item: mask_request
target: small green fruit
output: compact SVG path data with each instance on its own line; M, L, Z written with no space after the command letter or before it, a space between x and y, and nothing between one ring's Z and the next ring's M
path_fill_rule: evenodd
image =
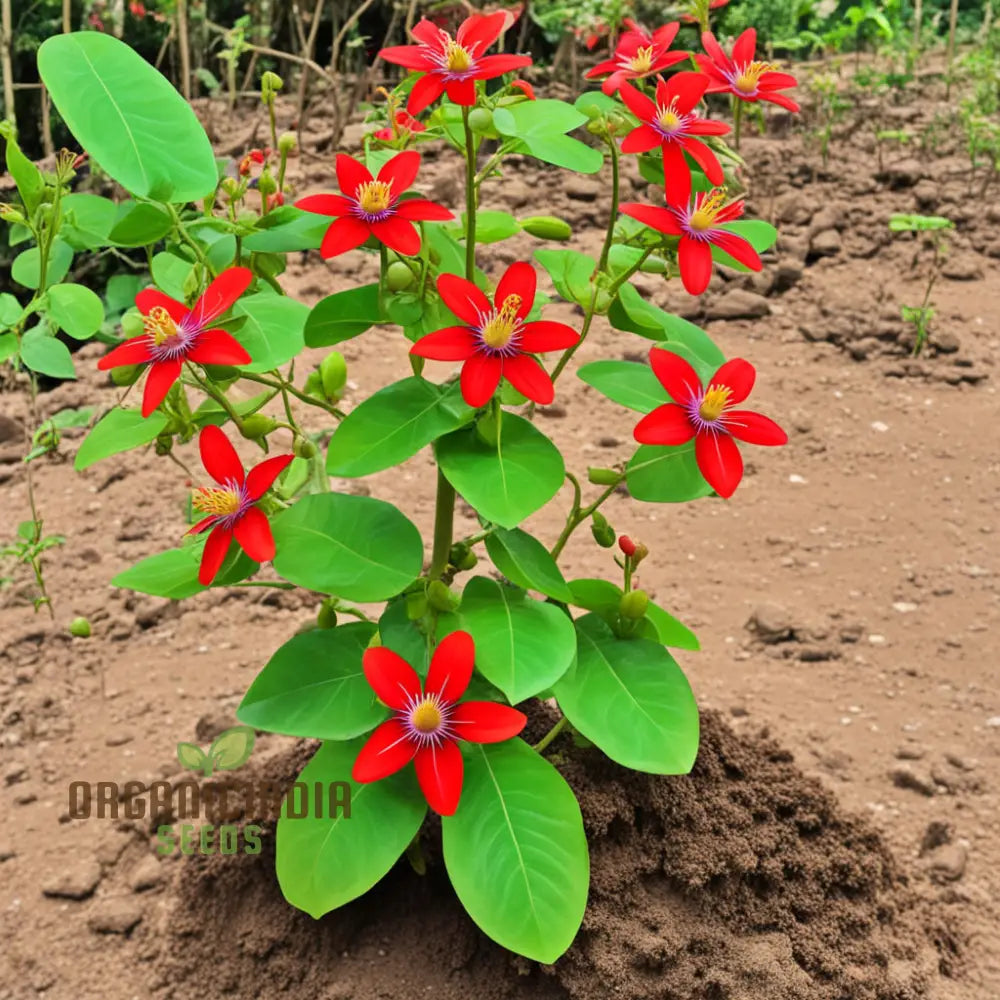
M638 620L645 616L649 603L649 598L644 590L635 590L628 593L623 594L620 600L619 611L623 618L631 620Z
M591 484L608 486L617 484L621 479L621 474L612 469L592 467L588 469L588 480Z
M591 531L596 542L603 548L611 548L616 543L616 535L614 530L603 515L596 511L592 517Z
M317 626L322 629L331 629L336 627L337 623L337 617L334 602L329 599L325 599L321 604L317 616Z
M259 440L263 438L277 427L277 422L273 419L261 414L254 414L242 420L241 434L249 440Z
M537 238L550 240L563 241L569 240L572 236L572 229L568 222L554 216L534 216L520 220L521 226L524 231Z
M659 257L651 256L644 261L640 267L640 271L644 273L661 274L666 274L669 269L668 262Z
M87 638L91 636L91 627L89 621L84 617L77 617L69 624L69 631L72 636L82 638Z
M415 282L415 277L410 267L402 261L395 261L389 265L386 274L386 285L389 290L393 292L400 292L410 287Z
M477 134L485 134L493 130L493 116L491 111L485 108L474 108L469 115L469 124L472 131Z
M307 438L296 437L293 444L293 452L297 457L305 459L310 459L316 456L318 452L317 445Z
M340 352L332 351L321 362L319 370L323 392L327 398L333 400L337 399L347 380L347 368L345 359Z

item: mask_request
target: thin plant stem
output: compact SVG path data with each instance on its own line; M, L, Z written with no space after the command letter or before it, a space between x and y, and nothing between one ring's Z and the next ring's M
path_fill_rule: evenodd
M549 731L533 748L536 752L540 754L565 730L569 723L567 718L564 716L557 721Z
M462 112L466 151L466 278L470 281L474 281L475 267L475 250L477 193L476 182L476 146L469 119L469 109L463 105Z
M576 509L570 515L564 528L557 541L549 553L554 560L558 558L574 531L596 511L615 491L624 479L624 474L620 479L606 489L595 502L583 508L579 508L577 500Z
M438 473L432 557L429 573L430 579L440 579L447 567L452 543L454 511L456 496L454 488L439 469Z

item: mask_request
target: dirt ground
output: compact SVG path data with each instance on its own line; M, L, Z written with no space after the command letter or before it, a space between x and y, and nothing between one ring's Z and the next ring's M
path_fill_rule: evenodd
M999 695L997 689L1000 471L996 358L1000 356L1000 208L972 197L960 148L889 150L878 173L870 107L857 109L837 125L827 167L804 136L776 117L771 135L744 143L753 176L748 214L774 220L782 235L761 276L718 275L698 302L654 275L637 280L644 296L701 321L728 355L748 357L759 371L751 402L790 431L785 449L744 449L748 474L733 499L676 506L639 504L616 494L606 509L611 523L649 546L641 584L700 636L703 651L678 656L707 715L705 745L694 776L626 788L649 804L645 821L604 799L618 779L592 760L569 765L595 847L593 901L580 942L554 970L540 970L496 950L448 903L440 871L421 881L404 865L346 918L314 923L283 905L266 861L157 858L147 823L68 819L68 782L148 780L176 774L175 743L207 740L233 722L235 705L270 653L316 613L314 594L216 589L179 604L111 588L114 573L177 542L183 525L184 473L151 453L115 457L75 474L71 457L83 432L66 432L62 458L35 464L46 530L67 536L46 564L57 620L31 613L28 579L0 593L0 1000L298 995L303 1000L437 996L745 1000L796 998L989 1000L1000 995ZM627 458L635 418L569 376L538 420L577 471ZM599 181L521 165L491 191L484 206L562 215L573 222L579 249L598 247L607 209ZM943 213L956 221L928 351L914 361L899 305L920 303L925 250L885 226L891 212ZM21 441L26 395L15 385L0 397L0 537L6 539L28 510ZM374 330L342 346L350 367L348 406L409 371L402 337ZM428 533L434 495L427 451L395 471L334 486L390 499ZM282 285L309 303L372 273L376 262L353 255L325 264L314 254L291 263ZM102 349L90 344L77 354L82 378L41 395L42 414L117 396L93 365ZM599 322L577 359L642 356L649 344ZM611 557L581 530L567 549L568 573L591 577L611 572ZM417 188L457 207L459 167L447 155L428 163ZM946 107L925 87L919 104L885 105L879 116L915 131ZM286 770L304 752L290 740L262 735L254 762ZM332 187L328 156L300 164L300 192ZM529 529L551 543L569 499L530 519ZM495 269L538 245L525 236L497 250ZM78 614L93 622L91 639L71 639L66 626ZM548 316L578 321L572 306L552 305ZM181 455L200 474L194 446ZM746 834L755 823L774 837Z

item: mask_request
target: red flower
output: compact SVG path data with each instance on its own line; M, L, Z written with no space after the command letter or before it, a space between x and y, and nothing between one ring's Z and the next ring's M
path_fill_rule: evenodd
M522 731L527 721L523 712L492 701L457 701L467 689L474 670L474 641L467 632L459 631L449 635L436 646L424 686L413 667L385 646L366 649L363 658L363 672L379 699L393 711L393 717L379 726L370 736L357 757L351 772L354 780L365 784L393 775L413 760L420 787L430 807L444 817L455 813L462 791L464 765L457 739L478 743L497 743L512 738Z
M319 194L297 200L295 207L318 214L332 216L336 219L324 236L320 250L322 258L330 258L355 248L372 236L401 255L412 256L420 251L420 236L411 221L440 221L453 219L452 213L444 207L425 199L399 200L399 196L412 185L420 165L420 155L414 151L403 151L391 158L374 179L365 165L345 154L337 155L335 167L341 195Z
M715 245L744 265L755 271L762 270L762 263L754 247L742 237L723 228L726 223L738 218L743 214L744 204L741 200L725 206L725 191L718 188L714 191L698 193L690 204L682 208L670 207L664 208L636 203L627 203L620 206L623 213L666 235L679 236L678 259L682 281L686 290L694 296L704 292L710 282L713 266L711 246Z
M619 547L625 556L630 558L635 555L636 549L636 544L629 536L621 535L618 540Z
M687 205L691 192L691 172L684 155L688 154L699 164L711 183L718 186L725 182L722 168L715 155L697 136L722 136L729 132L729 126L721 122L702 119L693 110L704 94L711 79L702 73L679 72L666 83L661 77L657 83L655 102L624 80L620 86L620 95L629 109L642 123L624 138L621 149L626 153L643 153L660 146L662 150L665 176L665 191L668 202L675 205Z
M652 348L649 360L655 374L674 401L658 407L644 417L634 428L634 439L643 444L674 446L695 439L695 454L698 467L708 484L723 498L731 497L742 477L743 461L733 438L753 444L775 446L787 443L787 435L775 422L757 412L730 409L747 398L755 381L755 368L743 359L732 359L721 366L705 388L691 365L681 356L660 348Z
M260 563L273 559L275 552L274 541L266 515L255 505L271 486L276 478L293 460L293 455L277 456L259 463L246 475L237 453L221 429L210 424L200 432L199 445L203 465L219 486L198 488L193 499L194 509L207 515L190 529L188 534L200 533L212 528L203 553L198 582L207 587L218 573L233 537L250 558Z
M146 363L151 364L143 395L142 416L149 416L160 404L178 377L185 361L206 365L241 365L251 362L251 356L229 333L209 326L235 303L253 280L253 273L247 268L231 267L215 278L191 309L153 288L144 289L136 296L136 306L144 317L144 333L123 343L99 360L97 367L101 370Z
M411 354L439 361L464 361L461 376L462 395L473 408L483 406L492 398L503 376L525 396L544 406L553 401L554 387L548 374L532 353L567 349L579 341L578 333L565 324L549 321L524 322L535 301L537 275L531 263L520 262L511 264L498 284L492 305L481 290L471 282L453 274L441 274L436 285L444 302L466 325L449 327L427 335L411 347Z
M411 134L426 131L426 127L417 119L402 109L396 111L392 124L374 132L375 138L381 141L388 142L400 139L408 139Z
M700 69L712 80L705 93L729 92L740 100L749 102L766 101L776 104L792 112L797 112L801 109L795 101L777 91L798 85L796 78L789 74L780 72L771 64L754 60L756 44L756 29L748 28L739 37L733 45L731 60L710 31L702 34L702 43L708 55L695 54Z
M465 20L459 28L454 39L448 32L423 19L412 29L411 34L420 44L413 46L394 46L382 49L378 55L387 61L424 74L415 83L408 99L407 110L412 114L418 114L446 92L452 103L472 107L476 102L475 81L490 79L531 64L531 57L503 54L488 56L481 54L492 45L511 22L511 12L502 10L486 15L474 14Z
M689 57L686 51L667 52L680 27L679 22L673 22L657 29L652 35L633 21L627 18L625 22L631 29L622 36L611 58L596 65L585 74L588 79L611 74L602 84L602 91L609 95L615 93L624 80L643 78L662 71Z
M720 9L728 5L731 0L712 0L708 5L708 11ZM683 13L681 19L686 23L699 23L699 19L695 14L689 13Z
M521 90L526 95L528 99L534 101L536 97L533 86L525 80L521 79L516 79L511 82L511 87Z

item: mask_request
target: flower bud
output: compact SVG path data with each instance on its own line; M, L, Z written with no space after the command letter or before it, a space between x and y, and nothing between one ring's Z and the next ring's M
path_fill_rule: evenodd
M266 71L261 78L261 90L263 99L267 100L268 97L282 90L283 86L283 82L282 78L272 71Z
M331 400L339 399L339 394L345 385L347 378L347 369L346 362L342 354L336 351L331 351L322 361L319 368L322 389L325 396Z
M617 484L621 479L621 474L612 469L591 467L588 470L588 480L591 484L608 486Z
M666 274L669 270L669 266L667 261L660 257L654 256L650 256L641 264L639 269L642 273L661 274Z
M269 168L265 167L260 176L258 182L258 189L263 197L267 197L277 192L278 188L277 182L270 172Z
M649 598L644 590L634 590L622 595L619 606L619 612L623 618L631 620L638 620L644 617L649 604Z
M615 534L614 530L603 515L596 511L592 517L591 531L594 538L598 545L604 548L611 548L615 543Z
M307 438L296 436L293 443L293 453L298 457L305 459L310 459L316 456L318 452L317 445Z
M519 221L524 231L537 238L560 241L569 240L572 236L572 229L568 222L553 216L534 216Z
M224 177L221 182L221 188L224 194L230 199L234 199L241 196L241 186L234 178L228 177Z
M322 380L319 371L315 370L308 375L304 388L304 392L308 395L321 399L323 398Z
M474 108L469 115L469 126L473 132L480 135L488 133L493 130L493 119L492 112L485 108Z
M154 447L155 453L159 456L165 456L171 452L173 445L173 438L172 434L166 433L162 433L156 438Z
M620 549L626 557L630 558L635 555L636 545L634 541L626 535L622 535L618 540L618 544Z
M389 265L386 274L386 285L390 291L395 292L403 291L411 286L415 282L415 277L410 267L402 261L395 261Z
M82 638L87 638L91 636L91 627L89 621L84 617L76 617L69 625L69 632L72 636Z
M15 224L26 225L27 221L21 212L9 204L0 205L0 220L13 225Z
M460 603L459 597L453 593L442 580L432 580L428 586L427 591L427 599L431 608L439 612L446 613L456 610Z
M336 627L337 623L337 616L335 606L335 601L328 598L323 601L320 606L317 615L317 626L322 629L331 629Z
M286 132L281 134L278 138L277 147L280 154L286 156L293 152L297 147L297 140L295 134L290 132Z
M424 593L417 592L409 594L406 598L406 611L408 619L412 621L416 621L426 615L428 608L428 600Z
M142 365L131 365L113 368L109 373L113 384L120 387L125 387L133 385L138 379L142 371Z
M453 546L449 554L449 562L458 569L465 571L470 570L476 566L478 562L478 558L469 546L460 543Z
M243 419L240 429L242 436L249 440L259 440L263 438L277 427L277 423L273 418L260 414L254 414Z

